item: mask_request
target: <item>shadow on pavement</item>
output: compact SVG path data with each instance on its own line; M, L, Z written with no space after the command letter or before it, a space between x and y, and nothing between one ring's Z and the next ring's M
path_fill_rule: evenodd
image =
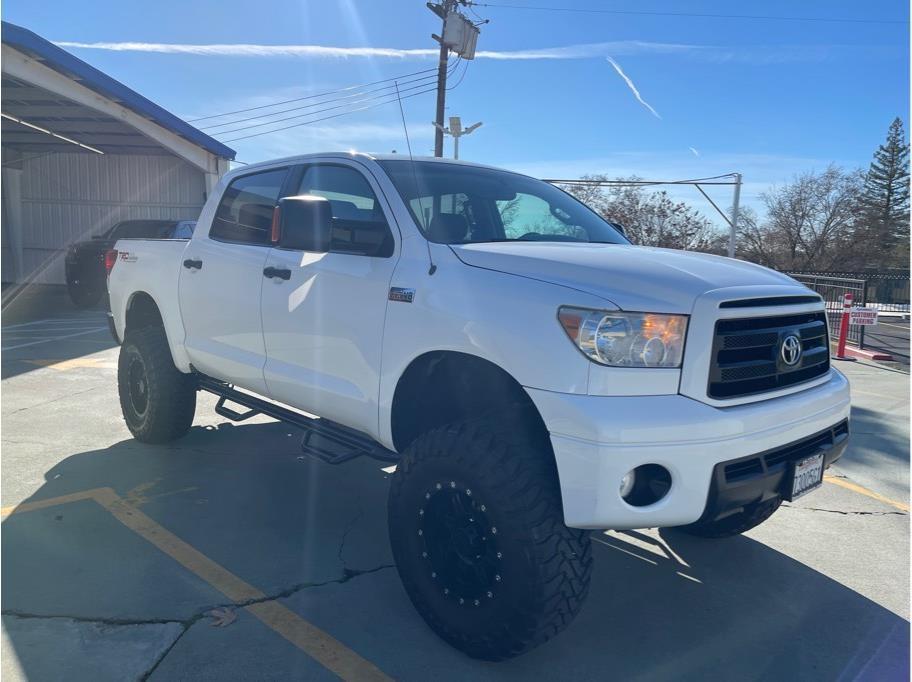
M435 638L412 609L392 569L377 570L391 563L386 526L387 477L377 462L360 459L335 468L299 455L297 433L280 423L198 427L170 446L147 446L131 440L67 458L46 473L46 482L30 502L106 486L203 554L268 595L287 597L285 604L397 679L739 679L890 680L909 679L908 622L824 575L748 537L708 542L671 531L594 533L596 561L590 598L576 622L556 639L519 659L495 665L469 660ZM98 622L105 626L178 622L189 633L208 609L229 601L211 586L127 528L94 502L81 501L10 515L2 524L2 570L6 634L27 678L41 680L66 647L52 637L41 640L24 634L21 623L34 617L64 616ZM179 677L248 677L322 676L326 672L271 631L255 646L244 637L243 615L236 626L200 630L218 647L203 670L192 668L193 650L186 667L181 668L172 649L170 670ZM80 680L80 663L71 656L60 660L61 675ZM331 599L328 611L308 611L322 600Z

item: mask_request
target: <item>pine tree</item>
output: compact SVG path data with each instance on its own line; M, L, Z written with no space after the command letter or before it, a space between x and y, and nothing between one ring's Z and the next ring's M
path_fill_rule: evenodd
M860 199L863 216L863 238L867 242L865 251L869 254L867 266L880 267L889 266L908 267L909 249L910 196L909 189L909 152L902 120L897 117L890 126L885 144L879 146L871 163Z

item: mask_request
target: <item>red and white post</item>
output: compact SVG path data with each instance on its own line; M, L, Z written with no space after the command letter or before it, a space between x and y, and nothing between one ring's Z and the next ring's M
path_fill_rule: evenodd
M850 312L853 305L853 294L847 292L844 296L843 306L843 310L840 323L840 332L835 359L848 361L852 361L856 359L846 355L846 346L849 326Z

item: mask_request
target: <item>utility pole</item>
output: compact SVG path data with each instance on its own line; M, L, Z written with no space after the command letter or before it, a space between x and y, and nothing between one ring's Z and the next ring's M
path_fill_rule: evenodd
M449 48L442 37L433 36L440 44L437 79L434 157L443 157L443 134L442 130L445 112L446 79L447 73ZM445 35L447 15L452 11L456 4L456 0L444 0L440 5L427 4L429 8L441 17L443 23L440 36Z
M742 181L742 175L739 173L735 173L735 185L732 212L730 223L730 235L728 249L728 257L735 258L735 250L740 204L740 197Z
M427 7L443 20L441 36L431 35L440 45L437 80L434 157L443 157L443 138L448 57L450 49L466 60L474 59L475 47L479 31L477 26L456 11L458 4L467 4L467 0L443 0L438 4L428 2Z
M454 159L459 160L459 140L462 136L470 134L482 125L482 122L478 122L466 128L462 128L461 118L457 116L449 118L449 127L444 128L438 123L434 123L436 129L439 133L451 135L454 140Z

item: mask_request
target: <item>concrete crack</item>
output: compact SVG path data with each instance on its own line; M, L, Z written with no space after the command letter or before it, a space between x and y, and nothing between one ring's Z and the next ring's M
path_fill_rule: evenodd
M826 509L821 508L799 507L789 506L784 508L831 513L843 515L876 516L885 516L892 515L907 516L907 512L893 511L850 511Z
M76 622L91 623L115 626L148 625L161 624L184 624L187 622L179 619L127 619L79 616L68 614L38 614L13 610L3 610L1 615L15 617L25 619L54 619L56 618L70 620Z
M142 682L146 682L179 642L196 623L204 619L211 610L222 608L241 609L253 605L288 598L303 590L333 584L343 584L357 577L395 567L391 564L384 564L368 569L360 570L345 568L343 563L343 575L335 579L315 583L311 582L299 583L262 597L238 602L228 602L207 605L186 619L173 618L151 619L131 619L81 616L69 614L40 614L11 610L3 610L0 615L26 619L64 619L76 622L115 626L134 626L164 624L176 624L181 626L182 630L174 640L139 678ZM346 530L339 548L340 558L347 531ZM360 511L350 524L351 528L360 518Z
M358 522L363 516L363 509L359 504L357 513L353 517L346 526L342 534L337 553L337 557L342 565L344 574L348 573L349 569L346 564L343 555L345 544L348 536Z

